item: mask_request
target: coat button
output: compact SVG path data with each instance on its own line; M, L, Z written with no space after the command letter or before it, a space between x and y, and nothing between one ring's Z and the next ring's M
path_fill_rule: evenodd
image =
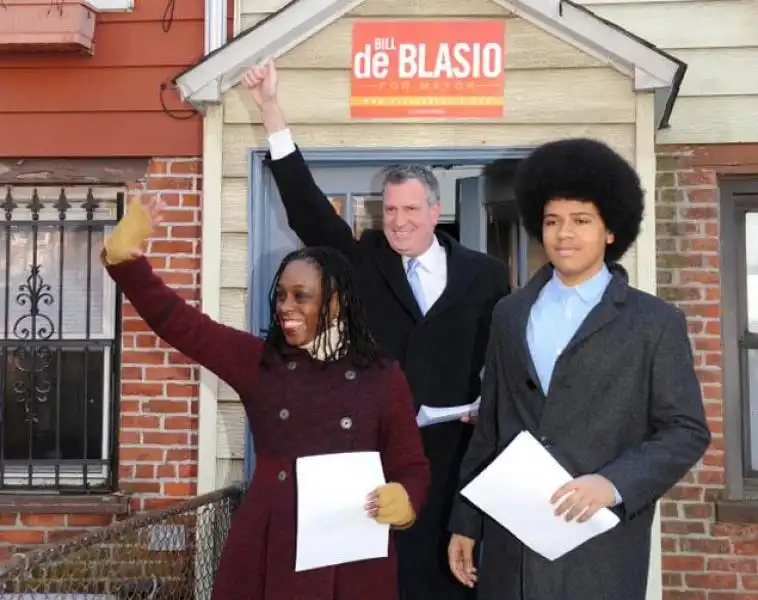
M340 422L340 426L345 430L349 430L352 426L352 419L349 417L343 417Z
M288 361L287 368L288 370L293 371L295 370L297 366L296 362L292 361L290 361L289 363Z
M280 471L278 474L278 478L280 481L284 481L286 479L287 475L288 474L284 471Z
M345 379L351 381L356 379L356 372L353 370L349 370L345 372Z
M546 448L552 445L552 443L549 438L545 436L541 436L539 442Z
M290 414L289 410L285 408L279 411L279 418L282 420L286 420L289 418Z

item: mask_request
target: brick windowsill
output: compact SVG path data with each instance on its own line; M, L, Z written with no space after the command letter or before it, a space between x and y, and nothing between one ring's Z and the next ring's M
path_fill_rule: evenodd
M753 524L758 523L758 500L717 500L715 504L715 522L726 523Z
M129 513L129 496L122 494L69 496L26 494L11 494L7 495L0 495L0 514L19 513L62 514L102 514L124 515Z

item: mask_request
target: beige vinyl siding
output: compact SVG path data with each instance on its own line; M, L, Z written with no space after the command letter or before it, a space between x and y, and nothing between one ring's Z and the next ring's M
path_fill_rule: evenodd
M312 148L389 147L413 148L535 145L556 138L586 136L605 140L631 162L635 161L635 97L631 81L596 58L589 56L510 13L489 0L367 0L357 9L328 26L277 60L282 106L299 145ZM442 120L362 121L349 118L349 77L352 25L357 18L384 20L393 18L434 19L489 18L506 19L506 49L505 118L485 120ZM223 154L221 311L224 322L237 325L246 321L248 173L250 148L265 148L266 142L259 115L243 89L235 88L224 94ZM244 455L244 413L233 391L222 385L219 394L219 458L238 460ZM285 4L281 0L240 0L240 26L245 29ZM636 261L634 251L624 261L634 277Z
M245 477L244 468L244 459L217 459L216 464L216 477L217 489L225 486L244 481Z
M578 0L585 6L596 13L665 50L689 65L671 120L671 128L659 132L657 142L667 144L692 144L758 142L758 35L756 28L758 21L758 0Z
M495 130L513 124L523 125L629 123L634 121L635 104L629 79L611 68L570 68L572 69L516 70L507 73L505 83L505 117L497 119L477 119L477 123L492 122ZM360 121L350 117L350 73L347 68L306 70L294 69L278 69L282 74L280 101L291 122L306 124L344 124L351 127L360 127ZM260 115L245 89L234 89L225 94L225 122L233 126L260 122ZM435 130L433 123L450 123L450 119L427 119L404 119L405 123L416 122ZM571 89L572 102L568 104L566 94ZM369 124L377 123L370 119Z

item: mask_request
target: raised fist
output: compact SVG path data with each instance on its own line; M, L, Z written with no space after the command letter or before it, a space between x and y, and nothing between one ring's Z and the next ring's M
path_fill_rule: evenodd
M278 84L276 70L273 61L269 60L264 66L260 66L252 67L246 71L241 80L248 89L253 100L259 108L263 107L266 103L276 102L277 86Z

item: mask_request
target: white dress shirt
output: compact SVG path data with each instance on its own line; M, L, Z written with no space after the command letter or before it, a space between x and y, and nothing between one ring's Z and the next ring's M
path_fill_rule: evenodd
M273 160L277 160L285 157L294 152L296 148L293 137L289 128L288 128L275 132L268 136L268 142L272 161Z
M445 250L441 245L435 235L432 244L425 252L417 257L418 263L417 271L421 285L427 310L437 301L444 291L447 281L447 263ZM402 256L403 268L407 273L407 267L411 257Z

